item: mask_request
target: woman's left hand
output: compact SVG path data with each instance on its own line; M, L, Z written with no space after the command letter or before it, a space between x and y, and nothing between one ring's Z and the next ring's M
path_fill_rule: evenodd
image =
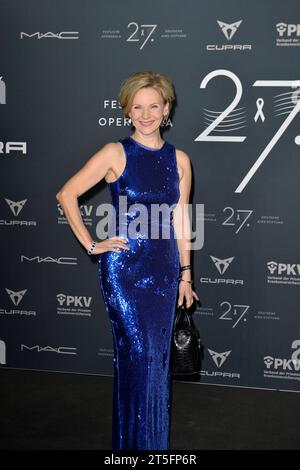
M184 298L186 303L186 308L189 308L193 303L195 298L198 300L200 300L196 292L192 290L192 284L188 283L183 280L179 282L179 293L178 302L177 306L181 306L183 304Z

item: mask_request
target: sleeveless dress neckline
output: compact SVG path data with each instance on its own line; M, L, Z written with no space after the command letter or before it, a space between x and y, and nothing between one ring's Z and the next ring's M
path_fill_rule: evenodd
M139 142L135 139L130 136L129 137L130 139L138 145L146 149L153 151L159 151L163 150L163 149L167 142L165 140L163 144L160 148L155 148L148 146L145 145Z

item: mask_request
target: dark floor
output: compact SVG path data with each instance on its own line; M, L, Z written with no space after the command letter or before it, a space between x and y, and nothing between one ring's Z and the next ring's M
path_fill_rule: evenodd
M0 369L0 400L1 406L0 449L28 449L32 450L45 449L84 450L111 449L111 415L113 379L111 377L11 369ZM300 449L300 394L285 392L213 386L173 381L172 429L171 434L171 450L234 449Z

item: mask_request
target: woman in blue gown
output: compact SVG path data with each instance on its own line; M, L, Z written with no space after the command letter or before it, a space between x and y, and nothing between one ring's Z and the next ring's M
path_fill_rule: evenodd
M112 428L112 450L168 450L170 445L171 399L170 359L172 332L175 317L177 293L179 306L184 301L189 308L198 294L192 290L189 238L182 229L184 223L189 224L188 214L183 210L184 204L188 204L191 184L191 169L188 155L160 137L160 127L166 123L174 96L172 83L166 75L146 71L134 73L122 83L119 98L124 115L129 118L135 130L133 134L106 145L90 159L84 167L66 183L57 196L66 212L72 229L89 253L99 255L99 273L101 290L113 333L114 355L113 423ZM100 242L94 241L76 218L70 199L71 195L80 195L104 177L109 186L113 216L110 220L108 238Z

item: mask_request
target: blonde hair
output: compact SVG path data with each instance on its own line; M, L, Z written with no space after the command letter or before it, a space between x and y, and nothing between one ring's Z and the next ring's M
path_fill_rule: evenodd
M135 94L141 89L147 87L152 87L161 94L164 104L169 103L169 112L170 114L175 95L173 85L171 79L167 75L146 70L132 73L127 79L122 82L118 97L124 115L129 119L129 114Z

